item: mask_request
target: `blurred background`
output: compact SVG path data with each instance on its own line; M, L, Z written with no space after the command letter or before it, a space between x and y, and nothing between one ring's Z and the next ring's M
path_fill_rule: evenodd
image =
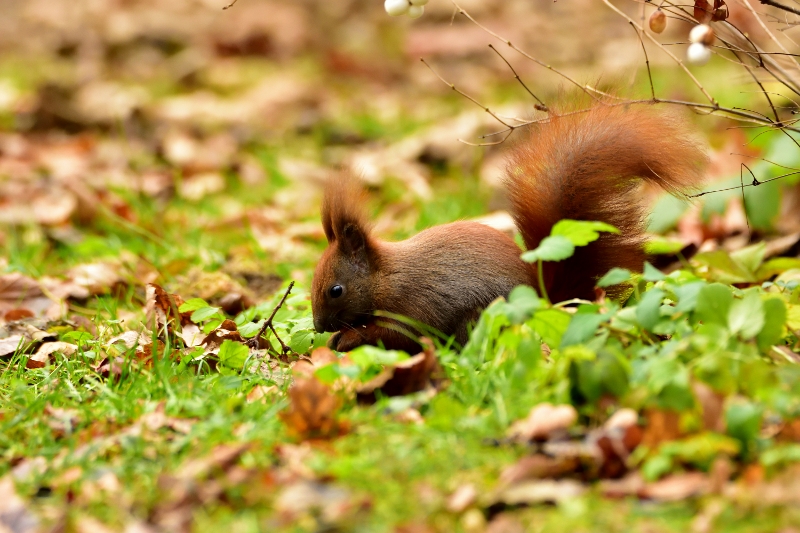
M118 280L175 282L212 302L237 286L252 299L271 293L288 277L306 284L324 241L318 218L320 184L335 171L351 168L371 187L377 232L390 237L404 237L430 224L483 215L504 206L497 187L503 152L523 131L498 146L476 147L460 141L483 143L482 135L504 129L490 115L443 83L419 58L424 58L441 77L504 117L534 117L534 102L503 60L487 46L493 42L536 96L549 103L571 90L564 78L515 52L457 12L448 0L431 0L422 18L388 17L380 0L239 0L227 10L223 0L82 0L78 2L0 2L0 251L0 269L36 276L58 275L99 294ZM462 0L459 4L481 24L574 79L633 98L650 97L650 87L638 34L625 19L598 1ZM763 129L733 129L731 120L689 113L712 150L711 179L739 180L741 158L768 155L787 165L798 163L798 148L781 131L759 136ZM707 66L689 68L722 105L770 112L748 72L724 57L715 56ZM748 237L739 191L714 197L681 233L686 239ZM750 223L764 235L798 230L788 179L752 200ZM666 53L647 43L655 91L663 98L705 102L702 92ZM762 22L790 46L794 28L784 12L759 9L761 23L741 4L730 2L730 20L762 46L774 46ZM657 38L682 58L691 24L671 18L666 31ZM674 229L684 208L668 202L655 212L660 231ZM618 8L640 22L654 10L632 1L616 0ZM795 108L791 98L774 97L789 117ZM74 268L89 263L99 266L89 271ZM754 165L760 176L773 171Z

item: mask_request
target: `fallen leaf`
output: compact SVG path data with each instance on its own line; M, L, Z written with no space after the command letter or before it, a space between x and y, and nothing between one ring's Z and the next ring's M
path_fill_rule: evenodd
M579 457L574 455L570 456L551 457L543 454L536 454L531 456L527 456L522 458L511 466L505 468L501 473L499 479L500 486L509 486L524 481L532 479L559 478L566 474L576 471L581 465Z
M649 409L645 413L646 424L642 438L642 443L652 449L656 447L662 442L675 440L681 436L682 432L680 428L680 417L679 413L671 410Z
M63 304L58 300L51 298L44 293L39 283L32 279L19 273L12 273L0 275L0 314L15 310L26 310L38 317L46 317L52 319L58 318L63 312Z
M53 353L58 352L66 356L70 356L77 352L77 346L66 342L49 342L41 345L35 354L29 358L29 364L31 361L40 363L44 366L49 363Z
M476 502L478 495L477 489L471 484L465 484L457 488L450 496L447 500L446 505L447 510L453 513L461 513Z
M554 406L549 403L541 403L532 409L527 418L513 423L508 432L510 438L522 441L546 440L556 433L563 433L577 421L577 411L570 405L564 405Z
M569 479L562 480L540 480L526 481L511 486L501 491L496 497L496 501L510 506L523 504L556 503L572 499L583 495L587 490L585 486L577 481Z
M0 530L15 533L33 533L39 531L39 520L29 508L25 501L17 494L13 479L9 474L0 479Z
M337 420L337 411L340 405L340 400L328 387L315 378L297 379L288 391L290 402L290 407L279 415L291 432L297 435L302 439L323 438L335 437L347 432L347 424Z
M356 391L358 401L362 403L374 403L378 390L384 396L401 396L421 391L430 388L435 390L441 382L441 372L433 345L430 340L422 338L423 351L414 356L387 367L376 377L358 387Z
M325 523L334 524L364 507L367 502L355 500L347 490L329 483L324 483L312 480L300 480L291 484L280 492L275 500L274 508L288 520L297 520L306 514L312 514L320 516Z
M687 472L689 473L676 474L670 475L658 481L646 484L640 492L640 496L643 498L667 502L684 500L688 498L705 494L709 489L709 480L706 474L699 472Z

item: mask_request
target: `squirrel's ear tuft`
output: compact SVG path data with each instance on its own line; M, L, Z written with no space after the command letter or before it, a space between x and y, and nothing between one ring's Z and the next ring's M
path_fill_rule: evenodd
M368 268L368 254L367 250L368 246L367 237L362 227L357 224L349 223L344 226L339 238L339 249L351 262L361 268Z
M347 233L354 238L361 240L362 247L365 251L369 237L369 226L364 207L364 192L352 177L344 175L339 175L329 180L325 188L321 214L322 225L329 244L348 239Z

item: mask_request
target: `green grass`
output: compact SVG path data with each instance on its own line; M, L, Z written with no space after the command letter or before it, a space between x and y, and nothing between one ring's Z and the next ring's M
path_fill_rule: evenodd
M744 302L747 294L729 284L752 285L762 308L766 299L779 299L788 310L800 306L798 288L763 287L756 253L750 250L744 275L714 255L704 265L668 277L633 278L634 295L627 307L583 307L584 318L610 314L596 323L573 321L571 316L536 299L535 311L520 301L496 305L479 323L471 345L461 353L441 347L438 354L450 384L433 398L385 399L365 407L346 397L339 412L351 431L333 440L303 444L277 415L288 406L289 368L283 361L269 371L246 364L214 370L191 362L173 336L166 336L151 364L139 360L134 350L107 347L108 340L142 322L145 293L141 282L129 283L120 294L98 296L71 306L70 314L88 318L98 330L81 338L74 333L90 329L75 322L47 325L61 339L80 346L76 356L58 356L45 369L26 369L27 354L18 353L0 362L0 477L17 468L17 491L46 524L75 531L87 515L120 530L133 521L164 521L169 511L194 521L194 531L395 531L399 525L426 527L433 531L480 531L500 510L520 521L529 531L688 531L701 514L713 515L713 531L778 531L800 523L797 508L741 504L717 496L660 504L632 499L602 499L596 490L560 504L503 509L486 504L503 470L534 451L530 446L505 440L507 428L540 402L569 403L579 408L581 430L597 428L612 410L598 405L610 395L612 407L679 407L689 428L701 423L687 378L704 380L732 399L745 400L761 414L787 421L800 415L797 367L772 358L769 344L741 334L728 315L690 305L674 318L673 305L690 300L686 285L725 282L709 301ZM279 171L278 158L288 156L334 165L337 156L331 144L344 133L372 142L402 139L467 106L456 95L432 96L397 120L381 116L373 106L355 112L347 106L320 121L311 131L263 141L250 139L243 148L259 160L267 177L263 185L245 186L229 171L224 192L193 202L174 197L165 202L126 191L117 191L137 218L135 225L102 209L94 220L76 226L78 242L63 241L39 226L3 228L5 270L34 276L61 275L74 265L110 258L145 263L158 272L158 283L189 300L202 288L185 281L189 272L215 274L231 266L299 281L288 306L276 315L278 330L294 343L310 332L308 294L312 270L325 244L320 238L299 239L300 256L291 261L258 246L245 218L228 216L272 203L277 195L295 186L294 178ZM370 209L377 214L396 204L406 208L388 234L399 239L430 225L481 215L488 209L490 192L477 180L482 154L477 150L472 168L433 166L433 196L428 202L411 198L402 182L393 178L369 196ZM344 493L352 506L334 521L315 509L288 519L275 510L284 490L308 478ZM765 451L780 449L772 439L741 428L727 431L744 449L736 465L758 464ZM464 513L447 511L446 500L457 488L469 482L477 488L480 503ZM3 59L0 73L9 72L25 91L37 87L47 69L27 70ZM636 466L656 457L668 460L671 472L703 462L686 451L673 457L652 449ZM282 291L237 318L239 327L269 314ZM224 466L210 459L222 446L248 444L238 459ZM107 378L95 369L106 354L121 357L121 374ZM286 223L317 222L315 208L309 200ZM396 414L414 400L425 423L401 422ZM797 333L785 328L766 340L796 349ZM516 87L508 83L487 92L496 101L509 101ZM162 408L168 422L132 430ZM153 95L173 94L179 87L154 81ZM249 63L242 66L244 86L259 78ZM671 87L671 72L655 72L657 87ZM261 401L247 401L255 387L273 387ZM554 349L548 360L537 347L543 339ZM312 335L314 347L323 344L327 337ZM784 274L797 265L772 265ZM153 154L148 164L167 166ZM344 82L336 90L354 90ZM578 341L560 345L566 336Z

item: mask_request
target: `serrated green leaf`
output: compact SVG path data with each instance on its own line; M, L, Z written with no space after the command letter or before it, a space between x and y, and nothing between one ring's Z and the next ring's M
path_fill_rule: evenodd
M748 340L756 336L764 326L765 318L763 304L761 297L757 291L753 290L747 292L742 299L734 300L729 310L728 323L728 328L732 333L737 334L743 339Z
M654 282L664 280L665 276L662 272L649 263L645 263L644 266L643 277L646 281L650 281Z
M548 236L542 240L537 248L523 253L521 257L523 261L532 263L540 260L545 261L560 261L568 258L573 255L575 247L573 243L567 238L563 236Z
M733 295L729 286L718 283L715 283L704 286L699 292L695 311L695 315L697 319L705 323L712 323L720 325L727 328L730 309L733 302Z
M185 302L179 307L179 311L182 313L193 311L206 307L209 307L209 304L204 300L200 298L194 298Z
M554 348L560 346L562 338L567 329L571 319L570 314L558 309L545 309L535 313L531 323L532 328L539 334L547 345Z
M763 301L764 321L764 326L756 337L759 348L763 351L767 350L771 346L777 343L784 335L787 312L785 303L779 298L768 298Z
M748 272L751 276L754 276L756 271L762 263L766 252L766 243L762 241L756 244L748 246L730 253L730 257L739 265Z
M211 318L220 313L220 307L202 307L197 309L192 313L191 318L192 322L199 323Z
M551 236L563 236L570 240L574 246L584 246L598 239L601 232L619 233L618 229L611 225L606 223L594 221L581 221L565 219L558 222L554 225L551 231Z
M224 340L219 350L218 357L221 364L230 368L237 369L242 369L249 355L249 349L246 345L230 340Z
M641 299L636 308L636 315L637 321L641 327L649 331L652 330L661 318L660 314L661 304L666 294L662 289L651 289L644 294Z
M265 320L261 320L257 322L249 322L238 327L238 330L241 335L246 338L250 338L256 335L261 328Z
M674 255L681 251L686 245L682 241L665 238L665 237L651 237L645 244L645 252L649 255Z
M679 286L673 288L673 291L678 299L678 301L675 307L676 312L690 312L695 310L699 294L702 288L706 286L706 282L698 281Z
M631 272L627 269L615 267L613 268L607 273L597 282L597 286L603 288L620 284L630 280L631 276Z
M298 330L292 333L289 343L289 345L293 352L299 354L303 354L307 353L313 342L314 336L314 332L310 330Z

